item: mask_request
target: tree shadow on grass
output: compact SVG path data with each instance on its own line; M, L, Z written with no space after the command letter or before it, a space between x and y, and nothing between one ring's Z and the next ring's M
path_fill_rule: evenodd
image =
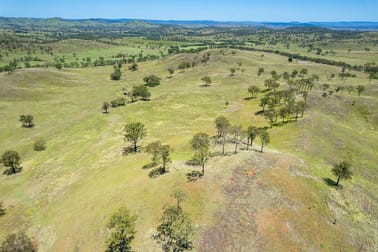
M7 176L12 175L22 172L20 171L22 171L22 167L18 167L13 170L12 168L6 169L3 173L3 175L9 175Z
M125 156L132 154L136 154L136 153L140 152L140 149L138 148L137 152L135 152L133 147L131 146L127 146L129 147L124 147L122 151L122 155Z
M343 187L341 184L337 185L336 186L336 182L333 180L329 178L323 178L323 181L329 186L337 188L335 189L340 189L338 188L342 189Z
M201 171L197 171L193 170L192 171L186 174L187 182L194 182L203 177L203 175Z
M255 111L255 115L263 115L265 111L261 110L256 112Z
M168 173L168 171L162 167L157 167L159 168L156 168L150 171L148 175L151 178L156 178L167 173Z
M247 101L252 100L257 98L255 97L247 97L243 99Z
M149 169L154 167L158 165L157 164L153 162L146 164L141 168L144 169Z

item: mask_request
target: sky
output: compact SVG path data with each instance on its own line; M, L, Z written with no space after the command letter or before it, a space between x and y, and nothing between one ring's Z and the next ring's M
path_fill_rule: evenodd
M168 20L204 20L227 21L263 21L284 22L297 21L301 22L320 21L326 22L331 21L378 21L378 0L264 0L154 0L59 0L0 0L0 16L5 17L30 17L41 18L58 17L74 19L87 18L106 18L113 19L122 18Z

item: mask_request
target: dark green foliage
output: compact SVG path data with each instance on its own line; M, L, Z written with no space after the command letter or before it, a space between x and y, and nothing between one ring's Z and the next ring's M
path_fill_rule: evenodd
M198 133L193 136L193 137L190 142L190 144L192 148L195 153L193 159L197 162L202 166L202 173L204 176L204 168L210 154L210 140L209 136L205 133Z
M104 102L102 106L102 109L104 113L108 113L108 109L110 108L110 103L108 102Z
M250 93L252 98L255 98L257 93L261 92L260 91L260 88L255 85L253 85L248 88L248 92Z
M29 115L20 115L19 121L22 122L22 127L29 128L33 127L34 126L33 119L34 121L34 117L32 115L28 114Z
M267 111L265 111L264 115L266 119L270 122L271 128L273 127L273 123L274 123L277 117L277 113L275 109L271 109Z
M7 235L3 243L2 244L0 251L3 252L37 252L38 248L36 244L32 242L32 241L25 233L21 232L21 233Z
M3 173L9 175L19 172L20 170L21 172L20 163L21 165L20 159L21 159L18 153L18 152L10 150L4 152L1 157L0 163L2 163L5 167L9 167L10 168Z
M151 94L148 90L148 88L144 85L140 85L138 86L134 86L131 92L131 97L133 101L134 101L140 98L140 99L144 100L148 100L151 95Z
M121 72L120 67L118 65L114 65L113 68L114 68L114 72L112 73L110 77L111 77L111 80L120 80L121 78L122 73Z
M169 67L171 68L168 68L168 71L171 78L174 73L175 72L173 68Z
M247 130L247 149L248 151L250 145L252 148L253 144L254 140L255 140L259 133L259 128L253 126L249 126Z
M205 76L202 78L201 79L205 84L205 86L210 86L212 82L211 78L209 76Z
M46 149L46 141L42 138L40 138L35 141L33 146L35 151L42 151Z
M237 125L234 125L230 127L230 132L232 135L232 139L235 144L234 154L235 152L235 155L238 151L238 146L241 139L240 140L242 133L242 127Z
M341 179L342 179L346 180L351 179L353 174L350 169L351 166L350 163L346 162L347 161L343 161L339 163L334 165L332 169L333 174L337 177L336 187L337 185L338 187L340 180Z
M147 132L143 124L139 122L135 122L133 123L129 123L125 125L125 135L124 135L126 140L132 142L134 152L138 152L136 151L138 150L137 143L147 135Z
M5 215L6 211L4 205L3 207L3 202L0 201L0 216Z
M126 101L125 98L121 97L119 98L118 98L114 100L111 101L111 106L114 108L116 108L120 106L124 106L126 105Z
M162 162L162 166L163 172L164 174L166 171L166 164L171 161L170 158L170 153L172 148L168 145L162 145L160 141L158 140L147 145L145 149L145 152L151 155L152 155L152 161L154 165L157 165L160 161Z
M263 74L264 72L264 68L260 67L258 70L257 76L258 75L259 76Z
M357 89L358 95L359 97L361 93L365 91L365 86L361 85L358 85L356 89Z
M217 130L217 136L222 138L223 132L224 134L230 125L230 123L228 119L224 116L218 116L214 122Z
M191 67L191 63L189 62L182 62L178 65L178 69L183 72L184 71L186 70L184 69L189 69Z
M158 77L154 75L152 75L144 77L143 81L144 81L146 86L150 87L154 87L160 85L160 80L162 80Z
M235 75L236 69L235 68L231 68L230 71L230 75L233 76Z
M155 241L161 245L163 251L170 252L179 252L191 250L194 248L192 240L193 238L194 230L192 222L188 215L185 213L181 207L173 206L165 206L163 212L157 231L152 237Z
M131 216L129 210L125 207L121 207L117 212L113 214L107 226L111 230L111 234L110 238L106 242L106 247L105 252L127 252L132 251L131 244L135 237L136 232L135 225L137 218L136 216Z
M260 139L261 145L261 150L259 151L263 152L263 148L270 143L270 136L267 130L260 130L258 135Z
M135 71L138 70L138 64L137 63L133 63L128 69L131 71Z

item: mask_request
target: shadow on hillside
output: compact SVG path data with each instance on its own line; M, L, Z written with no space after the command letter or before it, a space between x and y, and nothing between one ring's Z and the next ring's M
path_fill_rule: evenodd
M247 101L252 100L257 98L255 97L247 97L243 99Z
M337 183L333 180L329 178L323 178L323 181L329 186L334 187L338 189L338 188L342 189L343 187L340 183L337 187L336 184Z
M122 155L125 156L132 154L136 154L136 153L140 152L140 149L137 150L137 152L135 152L133 147L131 146L127 146L129 147L124 147L122 151Z
M194 182L198 180L203 177L203 175L201 171L197 171L193 170L192 171L186 174L187 182Z
M156 178L167 173L168 173L168 171L162 167L157 167L159 168L156 168L150 171L148 175L151 178Z
M262 110L255 112L255 115L263 115L264 113L264 111Z
M3 175L9 175L7 176L12 175L22 172L20 171L22 171L22 167L18 167L13 170L12 168L6 169L3 173Z

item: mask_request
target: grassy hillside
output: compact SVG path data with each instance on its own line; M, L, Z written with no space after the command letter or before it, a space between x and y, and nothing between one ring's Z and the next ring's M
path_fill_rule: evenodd
M124 64L121 81L110 81L111 66L80 69L22 69L10 74L0 74L0 152L10 149L17 150L22 157L22 172L12 176L0 176L0 201L4 201L8 213L0 219L0 241L8 233L24 229L37 240L41 251L102 251L108 234L106 224L111 214L121 206L126 205L133 214L138 214L136 239L133 244L137 251L160 251L158 246L150 239L157 225L164 205L175 201L169 196L176 187L188 192L188 200L182 204L196 223L196 251L259 251L308 250L337 251L374 250L378 215L376 156L378 137L377 131L378 83L373 80L370 84L366 75L358 71L357 77L346 80L347 85L365 84L368 89L359 97L346 91L323 98L320 87L331 73L340 73L340 68L306 62L288 63L287 58L267 53L262 61L260 52L210 50L210 62L200 64L184 72L176 71L172 78L168 78L168 66L176 67L182 61L200 61L202 54L181 54L157 61L140 63L138 71L130 72ZM214 119L223 114L234 124L241 124L245 130L249 125L269 126L263 116L257 115L259 99L248 99L247 87L254 83L262 88L271 70L280 72L304 68L321 77L309 100L310 107L301 120L270 130L272 141L265 153L244 150L236 155L232 155L233 145L227 145L227 155L210 158L204 179L188 183L184 175L194 168L184 163L193 156L188 142L195 133L202 131L215 136ZM123 128L126 122L144 122L149 134L142 142L143 146L157 139L174 147L169 173L154 179L148 177L148 169L141 168L151 160L145 153L124 156L121 150L129 144L123 140ZM123 96L123 88L129 91L135 85L142 84L142 78L153 73L162 78L161 85L150 89L152 96L150 101L135 103L111 110L109 114L102 114L101 103ZM343 190L337 190L326 183L327 179L335 179L331 173L332 163L350 158L354 175L352 181L342 182ZM18 120L19 114L34 114L36 126L30 129L22 128ZM47 150L35 153L32 145L39 136L47 140ZM203 88L201 78L207 74L214 80L211 86ZM231 67L245 69L244 73L237 71L235 76L230 76ZM332 88L344 83L336 78L330 82ZM264 67L266 74L257 77L258 67ZM213 151L219 151L220 146L213 146Z

